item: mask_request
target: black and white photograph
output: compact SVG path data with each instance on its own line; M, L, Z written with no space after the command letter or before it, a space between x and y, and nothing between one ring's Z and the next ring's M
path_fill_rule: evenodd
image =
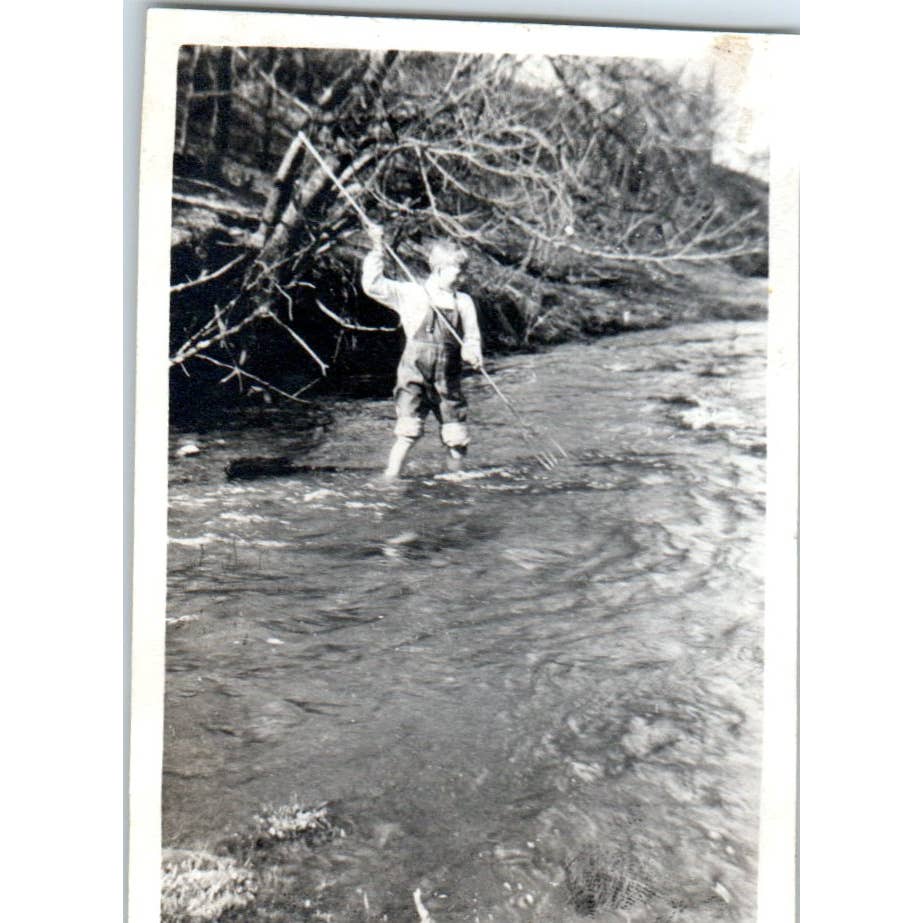
M798 42L794 36L158 9L149 16L141 152L131 810L130 918L168 923L490 923L745 923L794 920L797 165L784 99Z

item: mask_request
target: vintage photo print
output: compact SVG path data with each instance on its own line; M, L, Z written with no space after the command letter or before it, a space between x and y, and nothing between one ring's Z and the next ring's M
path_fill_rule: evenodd
M784 36L172 10L148 16L141 166L129 904L132 922L273 921L496 923L779 921L794 919L795 697L796 149L790 109L797 40Z

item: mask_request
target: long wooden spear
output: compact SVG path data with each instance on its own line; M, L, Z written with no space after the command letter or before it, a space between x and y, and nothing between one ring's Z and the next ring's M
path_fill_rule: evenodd
M527 425L521 414L509 399L500 389L490 374L479 363L478 370L508 409L519 427L524 438L540 463L549 470L557 464L557 458L551 451L540 449L536 452L533 443L538 440L533 428ZM307 137L303 131L299 131L297 137L317 161L323 171L334 184L367 227L373 224L357 201L343 185ZM419 284L400 256L385 242L385 248L412 283ZM436 305L432 304L433 310L459 344L464 345L461 338ZM563 457L567 457L567 451L552 437L545 433L545 437Z

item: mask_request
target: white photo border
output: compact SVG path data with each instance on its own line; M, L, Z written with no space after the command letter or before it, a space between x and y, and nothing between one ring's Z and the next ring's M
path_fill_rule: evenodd
M487 22L159 9L148 12L140 152L139 239L135 422L135 468L129 846L129 919L134 923L160 920L160 843L166 581L166 531L168 451L168 350L171 202L177 54L181 45L227 45L496 52L551 53L606 57L682 57L690 42L710 33L597 26L570 26ZM797 619L798 205L797 82L798 36L749 34L741 39L768 43L773 101L770 167L770 273L766 567L764 737L758 899L760 923L794 920L796 887Z

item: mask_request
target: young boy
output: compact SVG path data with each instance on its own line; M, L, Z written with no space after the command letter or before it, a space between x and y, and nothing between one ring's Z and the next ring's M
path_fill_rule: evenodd
M424 284L387 279L383 273L383 229L377 225L369 225L371 248L363 263L362 286L366 294L398 313L406 338L405 348L398 368L395 395L397 420L394 430L395 438L384 475L387 480L398 479L408 452L422 434L425 417L431 409L440 424L440 434L447 451L447 468L451 471L460 471L469 441L466 423L467 405L461 389L462 362L466 362L476 368L482 365L480 334L475 306L470 296L454 289L467 258L464 251L452 242L440 241L432 246L429 255L430 274ZM447 325L459 336L457 340Z

